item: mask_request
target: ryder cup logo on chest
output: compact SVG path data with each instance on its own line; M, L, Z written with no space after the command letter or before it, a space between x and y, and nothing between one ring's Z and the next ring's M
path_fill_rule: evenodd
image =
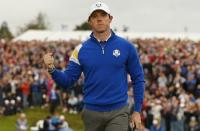
M113 52L113 54L115 57L119 57L120 55L120 51L117 49L116 48Z

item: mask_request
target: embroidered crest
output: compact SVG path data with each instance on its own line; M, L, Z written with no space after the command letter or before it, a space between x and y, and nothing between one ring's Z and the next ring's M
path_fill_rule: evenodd
M113 52L113 55L116 57L120 56L120 51L117 49L116 48Z
M101 3L97 3L96 6L97 7L101 7Z

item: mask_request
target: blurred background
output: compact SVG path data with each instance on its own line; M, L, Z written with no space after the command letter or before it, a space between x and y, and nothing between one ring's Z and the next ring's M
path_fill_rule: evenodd
M83 75L71 88L63 89L55 84L48 73L44 65L42 58L44 54L51 51L55 53L56 67L62 70L67 66L71 54L74 48L88 38L91 31L87 21L91 4L97 0L88 0L84 1L76 0L22 0L18 1L8 0L0 0L0 131L29 131L42 131L59 129L59 131L83 131L83 124L81 118L81 111L83 107L83 98L82 87L84 83ZM141 114L144 127L148 131L200 131L200 25L200 1L196 0L113 0L101 0L109 5L111 12L114 18L111 26L116 34L125 38L135 45L139 53L144 70L146 83L145 97ZM130 110L134 105L133 96L130 79L129 80L128 102Z

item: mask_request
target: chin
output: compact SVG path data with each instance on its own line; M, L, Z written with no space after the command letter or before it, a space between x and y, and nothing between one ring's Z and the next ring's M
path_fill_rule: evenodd
M104 33L106 31L97 31L97 33Z
M97 33L102 33L106 32L106 30L96 30Z

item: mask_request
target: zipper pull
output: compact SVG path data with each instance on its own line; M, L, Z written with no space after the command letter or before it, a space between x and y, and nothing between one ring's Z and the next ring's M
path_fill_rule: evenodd
M105 48L104 50L105 46L105 42L104 41L100 41L100 45L102 50L102 54L105 54Z
M102 54L106 53L104 51L104 47L102 47Z

